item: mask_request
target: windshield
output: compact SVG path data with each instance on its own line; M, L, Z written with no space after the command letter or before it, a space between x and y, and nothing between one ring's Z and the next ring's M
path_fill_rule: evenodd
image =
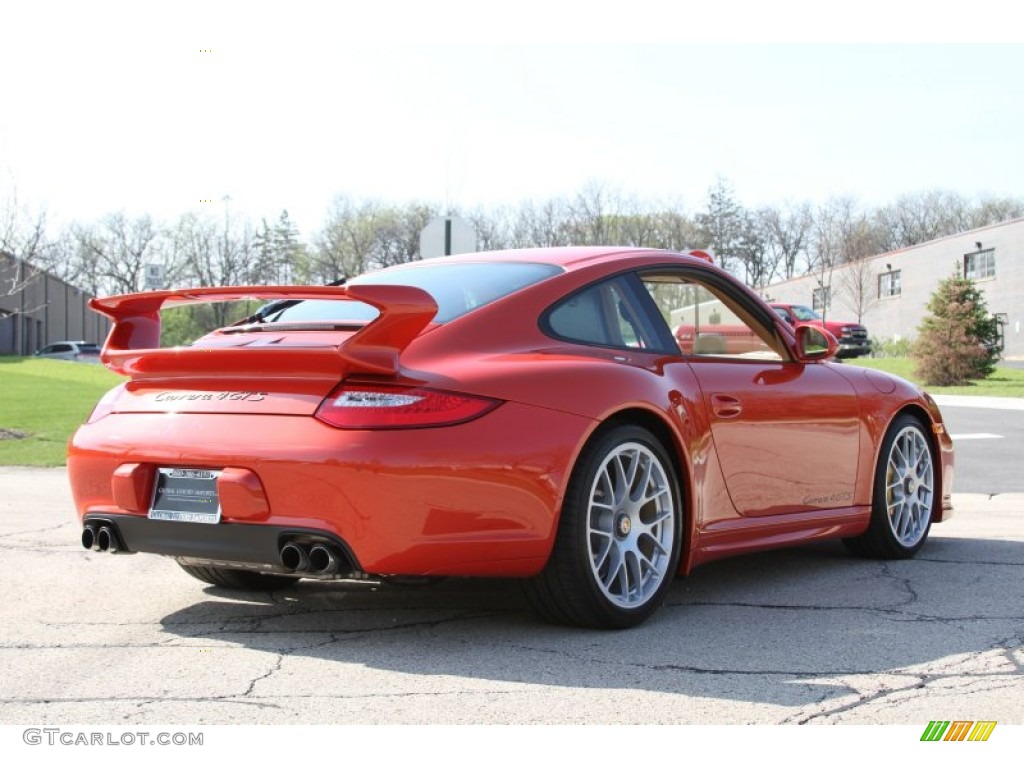
M793 305L791 309L796 318L801 321L806 321L821 320L821 316L816 312L806 306L798 305Z
M401 285L421 288L431 295L438 304L438 311L433 321L444 323L560 272L560 268L554 265L531 263L488 262L472 263L437 263L432 260L430 264L422 262L414 265L382 270L362 275L349 281L346 285ZM374 307L360 302L323 300L310 300L293 303L285 301L279 309L272 309L264 315L263 320L268 323L314 321L350 321L362 323L375 319L379 313Z

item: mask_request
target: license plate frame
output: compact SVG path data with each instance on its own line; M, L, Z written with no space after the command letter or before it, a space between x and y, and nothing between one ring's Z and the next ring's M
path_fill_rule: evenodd
M158 467L154 478L153 493L147 518L154 520L203 524L218 524L221 519L221 509L217 484L221 471L207 468L172 467Z

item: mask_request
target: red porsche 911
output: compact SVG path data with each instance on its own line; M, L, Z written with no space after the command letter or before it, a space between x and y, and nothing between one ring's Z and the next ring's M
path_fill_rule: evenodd
M85 548L119 554L145 552L172 556L192 577L227 588L280 589L305 579L467 576L520 578L535 609L551 622L610 628L636 625L657 609L675 577L713 558L839 537L859 556L909 558L923 546L931 525L951 516L952 443L934 401L916 385L878 372L832 362L837 341L816 327L791 327L753 292L701 256L643 249L576 247L472 254L420 261L362 275L339 287L235 287L151 292L93 300L93 307L114 320L102 361L129 379L106 395L69 443L68 467ZM268 301L254 315L183 347L159 349L161 307L245 298ZM743 331L739 348L714 337L724 327ZM689 336L683 350L675 331L684 325Z

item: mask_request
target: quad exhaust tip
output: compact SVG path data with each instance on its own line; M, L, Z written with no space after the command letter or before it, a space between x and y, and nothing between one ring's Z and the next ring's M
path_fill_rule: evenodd
M308 546L291 541L283 545L280 551L281 561L285 568L296 573L303 573L311 575L328 576L338 574L341 569L344 558L331 546L319 543Z
M337 572L338 568L338 559L330 548L319 544L312 547L310 551L310 568L316 573L323 575L331 575Z
M96 534L96 544L100 551L108 552L112 554L118 552L120 548L116 532L110 526L102 526Z
M123 550L118 533L112 525L104 525L88 524L83 528L81 539L82 546L86 549L97 552L107 552L114 554Z
M290 570L298 572L303 572L308 571L310 564L309 555L305 549L301 546L292 542L288 542L282 547L280 553L281 560L283 565Z
M84 549L98 551L96 547L96 535L97 531L94 526L87 525L83 529L81 537L81 542Z

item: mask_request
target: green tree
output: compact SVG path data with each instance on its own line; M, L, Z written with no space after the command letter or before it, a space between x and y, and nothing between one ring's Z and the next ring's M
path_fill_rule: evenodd
M287 210L283 210L276 224L271 226L264 217L253 239L254 262L253 279L260 284L274 285L285 285L295 283L300 276L308 273L306 249L300 238L299 230L290 219Z
M746 211L736 199L731 185L723 178L719 177L709 190L705 211L697 215L696 220L703 236L703 247L709 246L713 249L716 261L723 269L735 273L738 262L742 261L742 250L743 228Z
M945 386L965 384L972 380L983 379L993 372L1000 352L992 346L996 333L995 320L989 315L983 295L971 280L963 277L961 266L957 264L952 275L939 283L928 304L929 314L922 320L913 350L918 375L927 386Z

